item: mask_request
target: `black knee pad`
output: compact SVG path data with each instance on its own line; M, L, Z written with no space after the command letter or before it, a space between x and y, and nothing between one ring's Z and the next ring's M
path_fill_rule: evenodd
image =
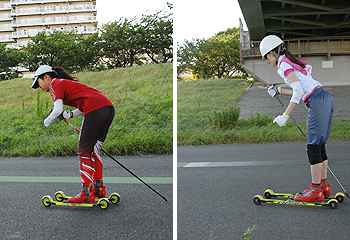
M323 162L321 150L321 145L313 145L307 144L306 148L309 160L309 163L312 165L318 164Z
M322 159L323 161L328 160L327 154L326 153L325 144L323 144L322 146L321 144L321 149Z

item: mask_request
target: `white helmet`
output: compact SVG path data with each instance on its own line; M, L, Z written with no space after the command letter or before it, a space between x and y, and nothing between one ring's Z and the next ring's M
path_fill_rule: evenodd
M31 87L34 88L34 89L39 87L39 85L37 81L39 76L45 73L51 72L55 72L52 68L52 67L47 65L43 65L39 67L36 71L34 75L33 82Z
M278 37L274 35L268 35L261 40L260 45L260 51L263 59L265 56L265 55L269 53L270 51L283 44L283 41ZM278 52L277 54L279 54Z

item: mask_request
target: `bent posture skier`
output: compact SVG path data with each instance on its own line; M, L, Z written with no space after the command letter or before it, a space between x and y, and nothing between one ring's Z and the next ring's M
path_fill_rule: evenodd
M301 60L294 57L287 49L283 47L283 42L278 36L270 35L263 38L260 44L260 51L263 58L273 67L278 67L277 73L281 76L287 86L293 89L288 89L272 86L268 87L268 93L273 97L279 94L284 94L292 96L289 104L285 111L282 115L276 117L273 122L278 124L281 127L285 125L290 115L295 107L301 99L305 102L307 107L309 108L307 122L307 152L311 168L312 185L310 189L303 191L303 194L295 197L296 201L310 202L323 201L325 195L331 195L331 190L330 185L327 180L327 173L328 159L326 152L325 145L329 139L333 115L334 105L333 100L330 94L322 88L322 85L311 76L312 66Z
M78 151L81 181L83 190L77 196L69 198L68 201L74 203L91 202L95 200L95 197L104 197L106 193L102 178L102 171L103 165L100 153L100 150L115 114L113 105L109 99L102 93L95 89L78 82L75 78L68 74L63 68L59 67L52 68L51 66L43 65L36 70L32 85L31 87L35 89L39 87L43 90L50 93L54 103L54 108L50 115L45 119L44 124L46 127L50 126L57 117L63 113L63 117L68 120L73 117L84 115L79 138ZM78 108L72 111L63 111L63 104Z

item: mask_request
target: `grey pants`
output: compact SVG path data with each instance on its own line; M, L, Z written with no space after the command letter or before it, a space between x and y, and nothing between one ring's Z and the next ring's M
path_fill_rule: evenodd
M307 100L307 105L309 109L308 113L307 122L307 143L310 145L322 145L328 142L330 134L331 126L333 117L334 105L333 99L329 93L322 88L317 88L314 92Z

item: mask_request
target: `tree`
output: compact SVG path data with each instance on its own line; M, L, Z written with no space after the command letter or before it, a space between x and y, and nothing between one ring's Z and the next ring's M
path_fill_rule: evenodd
M144 14L141 19L142 26L144 26L146 34L146 44L144 47L145 52L148 56L154 63L158 63L172 61L173 57L173 49L172 51L173 40L172 36L173 32L173 22L172 18L170 18L173 14L164 15L163 15L162 11L152 15L148 15Z
M166 15L161 11L151 15L143 14L139 21L136 17L132 18L121 18L117 21L102 25L101 31L102 47L106 63L109 68L133 66L135 64L143 64L142 60L144 60L147 55L153 63L167 62L172 60L172 44L173 22L171 18L172 14Z
M16 68L20 62L21 60L21 54L19 50L11 48L7 48L6 45L8 44L4 43L0 43L0 81L7 80L17 77L20 73Z
M99 46L97 46L97 40L98 38L97 33L84 39L83 35L72 32L68 32L54 31L53 33L47 34L44 32L38 33L35 37L31 38L33 42L29 42L27 46L23 48L25 56L23 65L31 71L33 71L41 65L60 66L72 72L91 68L98 64L99 55Z
M135 19L122 18L117 21L110 23L102 25L101 34L103 53L104 57L106 58L105 62L109 68L120 67L133 66L135 60L139 62L138 54L141 54L143 51L143 47L145 44L145 32L143 28L138 24L134 24Z
M178 61L179 65L177 69L178 69L178 74L185 71L186 70L190 70L193 72L197 72L202 71L204 75L204 79L208 79L209 72L207 68L206 59L202 59L203 55L202 53L205 51L206 44L205 46L206 40L204 39L193 39L192 42L185 40L185 44L184 45L179 47L178 52Z
M202 79L219 78L230 77L238 73L244 72L240 65L239 52L239 40L237 32L238 28L233 28L226 31L220 32L214 36L208 39L194 39L192 42L186 41L184 45L179 47L178 52L178 74L189 69L195 79Z

